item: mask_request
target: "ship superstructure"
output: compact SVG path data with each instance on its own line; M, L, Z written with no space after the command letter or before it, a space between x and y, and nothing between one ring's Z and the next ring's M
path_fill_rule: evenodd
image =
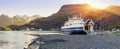
M77 31L84 30L85 29L84 24L84 22L82 18L78 18L77 16L72 16L74 17L67 19L69 20L65 22L65 24L61 27L61 31Z

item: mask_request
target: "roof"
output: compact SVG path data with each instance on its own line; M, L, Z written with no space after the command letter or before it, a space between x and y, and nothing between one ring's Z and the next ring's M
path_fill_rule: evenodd
M93 20L92 19L88 19L83 22L85 23L83 24L88 25L89 22Z

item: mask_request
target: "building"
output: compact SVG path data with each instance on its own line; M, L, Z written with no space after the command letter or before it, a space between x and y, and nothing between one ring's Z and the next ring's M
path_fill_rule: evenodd
M88 32L94 32L94 26L95 24L92 19L87 19L85 22L85 30Z

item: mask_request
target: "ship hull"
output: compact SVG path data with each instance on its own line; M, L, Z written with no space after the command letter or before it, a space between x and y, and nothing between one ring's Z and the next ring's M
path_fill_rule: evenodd
M68 28L61 28L61 31L79 31L84 30L84 27L72 27Z

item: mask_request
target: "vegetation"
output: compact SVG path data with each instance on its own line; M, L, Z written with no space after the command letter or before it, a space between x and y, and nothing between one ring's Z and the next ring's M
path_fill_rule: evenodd
M66 16L60 16L62 17L57 18L59 17L54 18L56 17L50 18L45 18L37 19L33 21L32 21L28 24L24 25L25 27L38 29L49 30L60 30L60 27L65 23L63 22L67 21L67 18L63 18Z
M120 36L120 34L103 34L103 36Z
M96 8L91 8L91 6L84 4L82 5L81 3L80 5L78 4L76 5L66 5L62 6L62 8L56 13L48 17L44 18L39 18L34 20L27 24L21 26L13 25L9 26L9 28L11 28L13 30L18 30L30 28L29 29L35 28L34 29L50 30L60 30L61 27L65 22L66 21L68 20L68 16L70 16L70 17L74 14L76 14L79 18L80 16L81 18L80 13L82 13L82 17L84 20L88 19L92 19L95 23L95 29L97 30L101 29L106 30L112 30L113 28L120 29L120 23L119 18L120 20L120 15L117 15L113 13L109 12L105 10L101 10Z
M12 29L5 26L1 26L0 29L0 30L5 31L11 31Z

